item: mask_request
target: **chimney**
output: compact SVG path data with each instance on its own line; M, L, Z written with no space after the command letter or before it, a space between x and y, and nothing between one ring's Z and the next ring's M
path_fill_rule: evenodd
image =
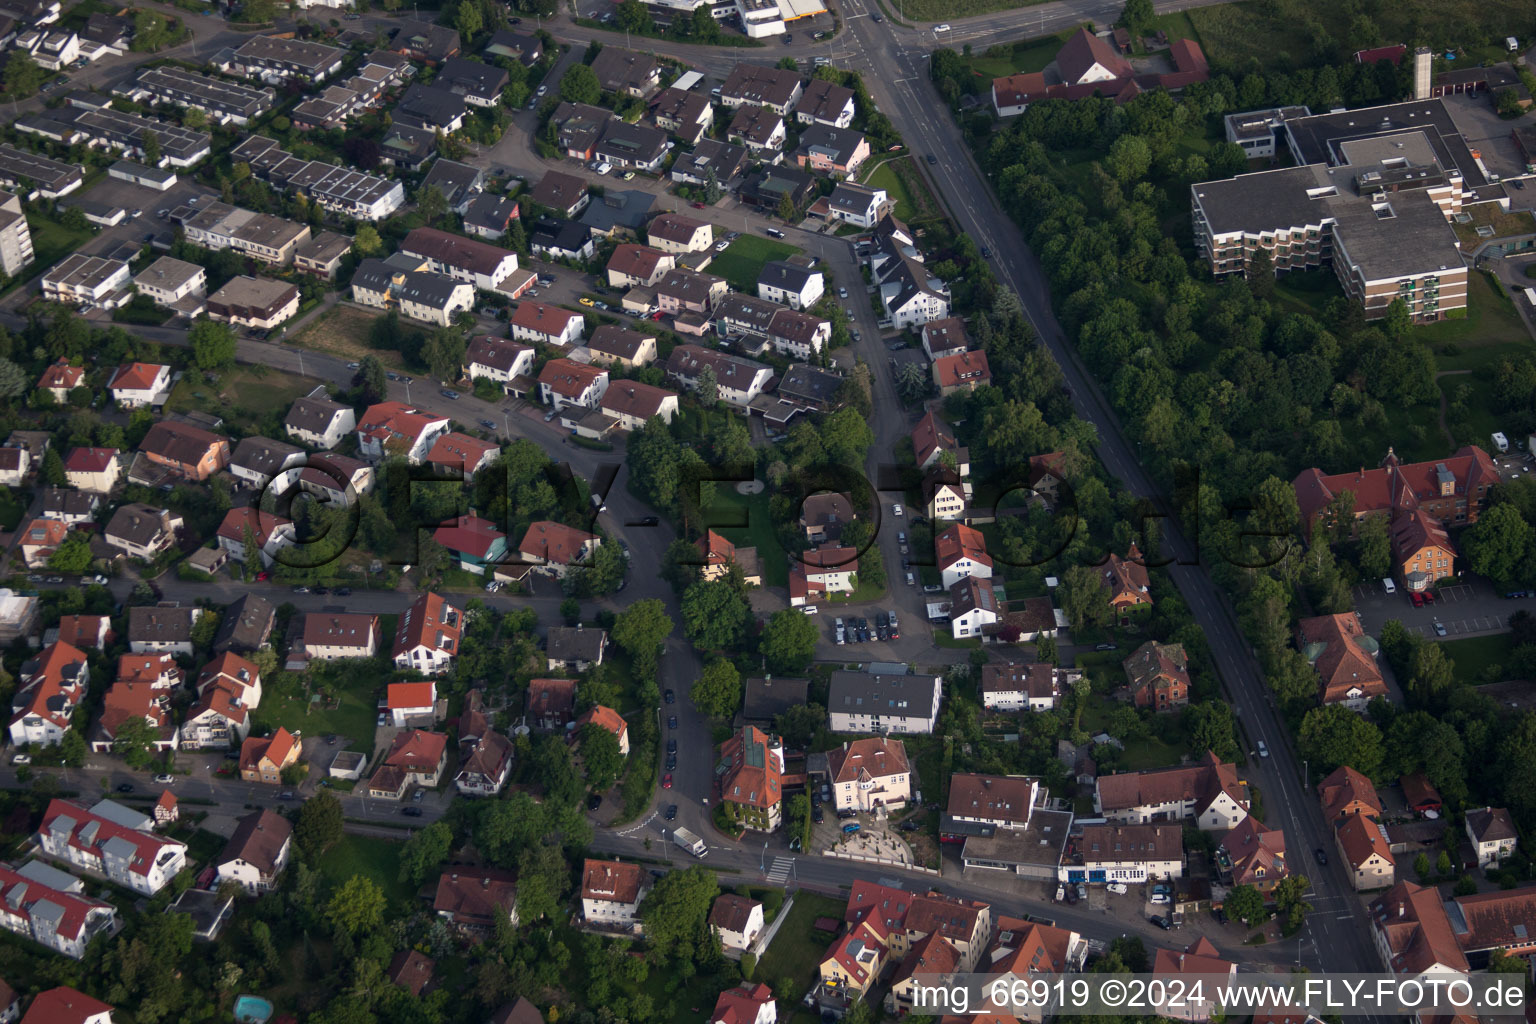
M1419 47L1414 54L1413 95L1414 100L1422 100L1430 98L1431 90L1431 50L1427 47Z

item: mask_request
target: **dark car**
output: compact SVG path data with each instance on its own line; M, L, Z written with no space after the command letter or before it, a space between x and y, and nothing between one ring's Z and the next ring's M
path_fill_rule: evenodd
M316 586L312 588L312 593L319 595L328 595L330 592L328 588L324 586Z
M825 814L820 804L818 804L812 808L812 818L814 823L823 823L825 819Z
M669 688L664 693L664 699L666 704L670 705L675 703L675 691Z
M402 808L401 813L403 816L418 817L422 816L422 810L420 807L412 806L407 806Z
M677 805L673 804L667 806L664 816L665 820L670 821L675 820L677 813Z
M668 717L668 728L675 730L678 726L678 719L674 714Z
M1318 848L1314 850L1314 857L1319 865L1327 865L1328 861L1328 857L1326 851L1322 848Z
M911 832L921 830L922 824L916 821L908 821L902 823L899 827L901 830Z
M497 425L493 421L486 419L482 419L478 421L480 426L488 430L494 431Z
M1158 915L1153 915L1148 919L1151 923L1164 930L1170 930L1172 926L1168 918Z
M676 754L670 754L666 757L665 764L665 770L672 771L676 769L677 765L677 758Z
M655 516L646 516L639 519L636 525L647 527L659 526L659 518Z
M877 630L883 631L887 625L888 619L886 613L882 611L877 613L875 620Z
M935 155L931 154L927 154L926 158L928 163L931 165L936 165L938 161Z
M833 799L832 791L829 783L823 783L820 788L820 797L822 802L831 803Z
M129 783L122 783L115 788L117 788L117 792L125 794L133 792L135 788L133 784Z
M350 596L352 592L350 587L340 587L335 590L335 595L340 596Z
M670 739L668 739L666 749L668 754L676 754L678 747L677 741L674 737Z
M601 804L602 798L600 794L592 793L587 798L586 804L588 811L595 811Z
M456 400L460 398L460 394L456 391L449 389L441 389L439 393L443 397L452 400Z
M1095 644L1095 651L1113 651L1118 649L1118 644L1111 642Z

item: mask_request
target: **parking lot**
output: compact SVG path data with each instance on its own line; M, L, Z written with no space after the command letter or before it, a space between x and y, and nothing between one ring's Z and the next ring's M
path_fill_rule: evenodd
M1378 637L1382 624L1391 619L1398 619L1412 633L1429 639L1437 636L1452 637L1500 632L1507 629L1507 619L1524 603L1506 599L1496 593L1486 580L1469 579L1465 582L1442 586L1436 591L1434 600L1419 607L1414 606L1410 597L1400 586L1395 593L1387 594L1380 581L1355 586L1353 594L1356 608L1367 633ZM1441 634L1436 628L1437 623L1445 630Z

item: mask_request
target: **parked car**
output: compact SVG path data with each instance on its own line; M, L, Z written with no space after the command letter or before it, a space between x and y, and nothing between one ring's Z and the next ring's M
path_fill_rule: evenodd
M813 822L819 824L825 822L825 814L820 804L816 804L812 809L812 816Z
M851 834L859 832L861 829L861 824L854 822L842 825L842 832L845 834Z
M1419 592L1414 591L1409 593L1409 597L1412 605L1415 607L1422 607L1424 604L1424 596Z
M168 785L172 784L176 781L174 775L167 773L162 773L154 776L154 782L163 785Z
M1118 895L1125 895L1128 891L1127 887L1124 883L1116 882L1111 882L1106 887L1108 892Z
M1059 883L1057 887L1054 899L1058 902L1062 902L1065 898L1065 884Z
M673 774L669 772L664 774L662 782L663 788L670 789L673 785Z
M1442 622L1437 621L1433 623L1434 632L1438 636L1443 637L1447 635L1447 628Z
M678 727L678 720L676 715L671 715L668 719L668 728L674 730Z
M691 204L692 207L696 209L706 209L706 204L700 201L693 201Z
M803 615L809 616L819 614L819 606L807 604L800 607L800 609Z
M488 419L482 419L478 421L480 426L485 429L492 431L495 431L497 425L492 421Z
M121 783L116 788L118 793L126 794L133 792L135 787L130 783Z
M892 508L892 515L899 518L903 516L904 512L900 503L893 503Z
M675 820L678 808L676 804L672 804L667 807L664 816L665 820L670 821Z
M675 691L669 687L664 694L665 703L670 705L675 703Z
M675 754L678 749L678 744L676 738L668 738L666 745L666 752L670 754Z
M1154 915L1148 918L1151 923L1164 930L1171 930L1171 924L1165 916Z
M1118 649L1118 644L1111 642L1095 644L1095 651L1113 651Z
M21 766L32 764L32 758L26 754L18 754L13 757L11 761L12 765Z
M1314 857L1318 864L1325 866L1328 864L1328 857L1326 851L1322 848L1316 848L1314 851Z
M422 807L414 806L406 806L401 809L402 816L417 817L421 817L423 813Z
M441 389L439 394L443 397L452 400L456 400L460 398L460 394L458 392L451 389Z

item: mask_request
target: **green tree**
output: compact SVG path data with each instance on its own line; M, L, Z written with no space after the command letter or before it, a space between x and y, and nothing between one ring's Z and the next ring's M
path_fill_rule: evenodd
M1298 737L1298 746L1314 772L1324 776L1343 765L1349 765L1368 777L1376 777L1380 771L1383 759L1383 747L1381 731L1377 726L1342 704L1334 704L1312 709L1303 718Z
M585 64L579 63L572 65L562 76L559 86L560 99L573 103L595 104L601 95L601 85L591 67Z
M475 36L482 30L483 22L479 5L475 2L461 2L458 6L455 21L455 27L467 44L471 37Z
M588 786L593 792L602 793L611 788L623 771L624 759L617 736L607 729L595 723L589 723L580 730L580 754Z
M427 185L418 190L417 197L417 205L418 211L428 224L434 223L446 214L447 208L446 200L440 189L434 185Z
M252 581L263 571L264 565L262 548L251 526L247 524L242 527L242 544L243 552L242 565L247 580Z
M1188 736L1191 750L1212 751L1223 761L1230 761L1238 755L1239 747L1236 737L1236 719L1229 704L1215 700L1195 703L1186 706L1182 718L1182 723Z
M24 98L33 95L37 90L43 78L43 71L26 50L13 50L8 53L5 65L3 81L5 93L14 99Z
M431 332L422 349L421 358L436 379L446 383L455 381L460 377L466 345L462 332L452 328L442 327Z
M1152 25L1155 14L1152 0L1127 0L1121 16L1120 24L1124 27L1134 36L1141 34Z
M654 27L652 19L646 6L638 0L625 0L616 7L616 17L619 27L628 32L643 33L651 31Z
M1107 625L1111 620L1112 612L1099 572L1090 566L1075 565L1068 568L1063 575L1058 590L1058 596L1062 609L1075 629Z
M812 703L803 705L795 705L776 716L773 723L775 732L782 737L787 745L793 748L802 748L810 744L824 724L826 717L826 709L817 704Z
M653 678L659 650L675 627L664 603L659 599L643 599L632 604L616 617L611 634L613 641L630 655L633 671L641 678Z
M1408 687L1409 692L1420 704L1425 704L1449 691L1455 682L1454 664L1445 654L1444 648L1438 643L1420 643L1414 651Z
M305 856L312 861L332 845L340 840L343 834L343 808L337 797L326 789L304 801L300 807L294 826L292 838L294 843Z
M65 765L71 767L80 767L84 765L88 750L87 745L83 737L77 730L71 729L63 734L60 743L61 757Z
M724 194L713 166L711 166L707 173L704 189L704 202L709 205L715 205Z
M685 635L698 650L723 650L734 646L741 641L751 611L744 597L735 589L726 577L692 584L685 592L681 602L681 616Z
M234 364L236 353L236 338L228 324L212 321L201 317L192 327L188 335L194 363L200 369L206 371L220 371Z
M113 738L112 748L114 753L122 756L129 767L137 769L146 767L152 762L154 755L153 745L158 736L157 730L143 716L133 716L119 725Z
M1311 908L1304 898L1311 884L1305 875L1293 875L1280 881L1271 893L1272 898L1278 913L1285 918L1285 926L1288 933L1293 933L1303 925L1307 913Z
M50 446L44 455L40 472L41 476L45 483L54 486L64 486L67 482L67 476L63 460L55 447Z
M400 881L419 886L437 866L447 859L452 848L453 834L446 822L438 821L415 832L406 843L401 854Z
M1265 910L1265 898L1254 885L1239 885L1230 890L1223 904L1224 911L1230 919L1240 921L1249 926L1255 926L1268 919L1268 915Z
M1502 589L1507 589L1519 578L1536 533L1522 515L1518 506L1512 503L1501 503L1494 505L1477 518L1477 522L1466 530L1462 537L1463 548L1472 571L1490 578Z
M336 890L327 905L327 914L331 922L338 928L355 937L377 928L382 922L387 901L384 893L376 882L364 875L353 875Z
M706 923L713 902L720 893L714 873L699 865L662 875L641 903L637 914L643 924L651 955L658 961L671 957L680 962L692 961L710 936Z
M376 228L371 225L365 224L359 227L354 237L353 250L360 257L372 257L383 251L383 244Z
M353 385L361 389L364 403L377 404L387 396L387 372L377 357L372 355L365 355L360 362L359 367L354 376Z
M874 439L874 434L866 418L853 408L843 408L823 419L819 429L825 453L832 463L853 467L861 466L868 450Z
M1389 575L1391 568L1391 544L1388 524L1384 516L1368 516L1359 522L1358 533L1360 570L1368 578L1383 578Z
M774 614L763 629L759 642L760 653L766 658L769 672L791 674L804 671L813 659L818 638L818 630L812 618L803 614L797 609L783 609Z
M743 697L739 672L729 660L718 659L706 665L691 688L691 698L696 708L705 715L724 720L734 716Z
M0 398L9 399L16 399L26 392L29 386L28 376L21 366L9 359L0 358ZM14 60L17 53L25 51L13 51L10 59Z
M1107 159L1108 168L1115 179L1125 186L1145 179L1152 162L1152 150L1146 139L1136 135L1126 134L1117 138L1110 148Z
M712 408L718 403L718 384L715 373L712 367L706 365L698 374L696 380L695 396L698 402L705 408Z
M1414 868L1416 875L1421 882L1428 881L1431 875L1432 865L1428 853L1424 852L1419 852L1414 859Z
M781 196L776 212L778 217L785 222L791 222L795 220L798 213L798 209L790 193L786 191Z
M90 566L92 558L88 532L80 530L70 530L57 549L48 558L47 563L50 568L66 574L81 574Z
M158 134L151 130L144 130L141 141L141 146L145 163L152 167L158 167L161 159L161 148Z

